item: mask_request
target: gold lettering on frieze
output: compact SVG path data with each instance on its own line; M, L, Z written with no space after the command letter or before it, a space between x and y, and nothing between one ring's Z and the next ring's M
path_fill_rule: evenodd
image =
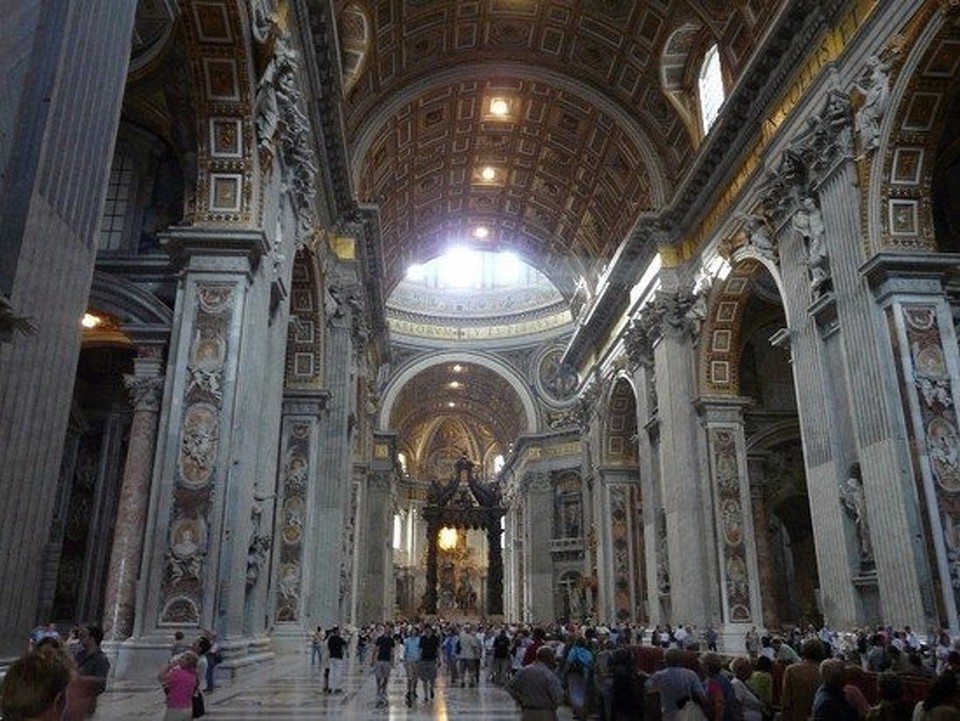
M546 457L560 457L580 454L581 449L580 442L577 441L561 444L560 444L543 449L543 455Z
M384 459L389 458L389 446L386 444L379 443L374 445L374 457L377 458Z

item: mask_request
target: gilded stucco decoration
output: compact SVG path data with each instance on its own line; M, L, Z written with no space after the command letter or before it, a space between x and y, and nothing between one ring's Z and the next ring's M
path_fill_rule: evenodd
M904 387L903 392L915 405L919 423L914 425L913 431L918 455L925 459L933 483L924 484L924 495L933 494L929 502L938 508L950 578L943 580L944 585L952 587L954 603L960 610L960 598L956 595L960 584L960 434L958 416L954 398L956 391L951 382L943 339L942 321L936 306L915 303L903 305L900 312L909 353L913 378L903 378L904 384L910 383L913 387Z
M617 620L626 620L634 616L631 576L631 516L629 509L632 503L632 488L622 483L609 487L610 513L610 528L612 552L613 603Z
M711 428L708 432L713 480L715 485L719 532L722 540L725 598L728 616L731 622L749 623L753 616L750 595L750 582L744 534L743 506L740 491L740 472L734 434L730 429Z
M219 460L222 402L221 382L228 354L228 332L235 309L235 291L232 285L211 283L198 285L195 292L196 301L191 342L186 375L188 379L182 392L182 416L166 554L166 567L161 588L161 623L200 623L200 611L207 593L206 582L208 539L215 494L222 479Z
M898 36L901 42L882 51L877 58L888 65L892 91L889 109L882 121L883 136L876 143L878 149L870 168L869 183L864 181L865 195L869 192L870 203L865 202L865 226L870 229L871 250L935 250L946 241L956 251L956 242L948 237L937 238L933 202L939 184L950 182L938 180L938 170L947 170L953 150L943 146L944 139L955 144L955 137L947 137L951 115L948 99L960 71L960 28L955 21L945 18L936 34L922 42L916 35L930 18L918 17ZM943 236L953 236L953 230L944 229ZM934 13L936 3L930 3L927 11ZM905 53L911 47L915 48L911 54Z
M340 43L344 93L348 96L362 72L369 53L371 38L370 22L362 6L357 3L351 3L339 13L337 20L338 38Z
M291 289L290 320L286 350L285 384L286 388L320 388L322 381L322 344L325 327L317 294L318 285L317 274L312 262L312 256L305 250L299 250L294 260Z
M250 121L253 98L253 80L250 75L248 43L242 29L246 25L241 2L192 1L184 10L183 34L191 62L193 105L197 110L200 133L196 156L197 176L196 192L185 216L186 221L199 225L206 224L248 226L257 219L254 197L256 167L254 129Z
M582 277L594 283L610 257L641 216L662 208L681 169L693 158L696 136L665 94L662 82L664 70L695 38L688 28L702 28L720 44L728 71L734 78L776 16L776 3L764 0L748 4L687 2L523 3L425 0L364 5L354 2L336 3L341 36L346 38L344 123L352 153L354 183L362 200L376 204L381 212L385 287L389 295L410 263L439 256L450 241L468 238L471 228L481 223L489 229L483 247L509 248L539 265L567 299L572 298ZM506 109L500 117L491 112L493 100L501 100ZM494 175L482 180L479 172L489 165ZM376 42L365 43L366 32L376 33Z
M286 427L283 442L285 446L282 455L280 485L279 558L278 588L274 618L277 623L292 623L300 620L300 605L302 581L303 532L306 521L306 497L310 476L311 440L311 428L308 422L293 420Z
M603 418L604 422L604 432L603 463L607 465L624 466L632 468L637 465L637 420L636 399L631 384L623 377L616 379L608 400Z

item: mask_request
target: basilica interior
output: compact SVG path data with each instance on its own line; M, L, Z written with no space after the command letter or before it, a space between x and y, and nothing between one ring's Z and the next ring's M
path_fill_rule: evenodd
M118 677L155 669L175 631L216 630L229 668L240 670L303 642L313 628L425 617L713 626L731 641L753 626L894 624L960 630L960 264L960 5L949 0L146 0L133 3L39 1L4 10L0 89L0 492L0 658L14 657L36 623L101 622Z

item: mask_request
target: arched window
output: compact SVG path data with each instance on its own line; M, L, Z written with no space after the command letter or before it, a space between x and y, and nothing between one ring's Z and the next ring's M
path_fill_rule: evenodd
M719 110L725 99L720 58L717 45L713 45L707 52L704 58L699 77L698 86L701 117L704 135L708 133L719 114Z
M98 250L105 251L121 251L127 243L127 219L132 208L136 177L136 164L134 158L118 150L114 156L103 209Z

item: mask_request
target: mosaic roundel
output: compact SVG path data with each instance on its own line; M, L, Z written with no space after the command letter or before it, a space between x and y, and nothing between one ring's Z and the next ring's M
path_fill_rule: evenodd
M536 382L538 390L549 400L559 403L567 402L574 398L579 385L579 378L577 372L561 362L563 349L558 346L550 349L541 356L537 364Z

